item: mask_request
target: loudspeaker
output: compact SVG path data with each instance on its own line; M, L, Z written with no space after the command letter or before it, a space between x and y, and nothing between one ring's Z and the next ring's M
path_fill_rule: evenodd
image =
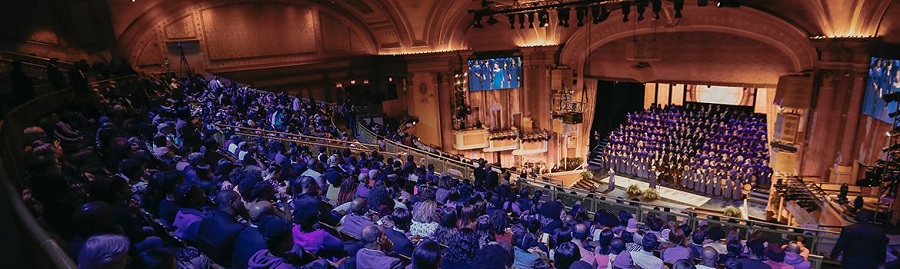
M633 78L639 82L643 83L648 82L655 80L655 75L652 67L649 63L645 62L641 62L631 66L629 70Z
M583 113L568 113L560 115L560 119L561 118L563 123L568 124L578 124L583 123Z
M647 61L656 61L660 60L661 56L661 51L657 40L646 40L644 41L634 41L626 43L626 59L632 61L646 62Z

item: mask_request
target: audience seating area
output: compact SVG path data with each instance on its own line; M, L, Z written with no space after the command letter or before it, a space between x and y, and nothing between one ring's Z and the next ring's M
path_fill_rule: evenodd
M695 213L588 193L528 177L478 161L462 159L416 143L412 136L384 131L376 134L360 121L355 138L338 128L331 120L340 110L334 105L210 81L199 78L132 78L98 86L96 91L76 95L65 91L33 101L45 113L3 122L4 139L22 138L3 145L4 173L20 192L12 203L25 205L19 216L26 225L33 217L43 230L32 232L52 261L29 261L54 267L111 268L404 268L549 268L675 268L682 264L699 264L719 268L736 268L735 264L793 265L797 268L820 268L838 236L834 233L717 216L702 218ZM734 130L723 133L723 143L739 138L753 140L754 133ZM729 120L755 121L741 115Z

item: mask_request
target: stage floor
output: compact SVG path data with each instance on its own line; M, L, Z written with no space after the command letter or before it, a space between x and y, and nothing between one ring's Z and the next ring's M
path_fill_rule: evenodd
M660 198L695 207L700 207L710 201L709 197L702 196L691 193L657 185L657 188ZM625 176L617 175L615 181L616 188L627 188L632 185L637 185L642 190L649 188L649 183L647 182L636 180ZM609 184L609 175L607 177L601 180L602 183Z
M684 209L693 207L699 210L703 210L715 212L722 212L727 205L739 207L743 206L743 202L726 199L719 197L710 197L696 194L667 187L658 186L661 199L651 202L655 204L668 207L675 209ZM607 196L618 197L627 197L626 188L632 184L636 184L643 189L649 187L648 181L641 179L636 179L626 176L616 175L616 189L611 192L602 194ZM760 219L766 219L766 213L765 206L749 203L748 212L751 218ZM605 191L608 184L608 175L604 173L595 176L593 182L600 182L599 190Z

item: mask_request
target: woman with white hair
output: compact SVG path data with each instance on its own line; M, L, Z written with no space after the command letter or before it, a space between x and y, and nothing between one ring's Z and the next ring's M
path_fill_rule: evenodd
M90 237L85 243L79 254L78 261L78 269L125 269L129 259L128 252L130 243L126 237L119 235L105 234Z

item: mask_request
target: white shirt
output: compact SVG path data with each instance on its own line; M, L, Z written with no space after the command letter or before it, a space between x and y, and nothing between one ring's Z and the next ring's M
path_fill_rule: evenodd
M631 252L632 259L635 265L643 269L661 269L665 267L661 259L656 257L652 253L642 250L641 251Z

